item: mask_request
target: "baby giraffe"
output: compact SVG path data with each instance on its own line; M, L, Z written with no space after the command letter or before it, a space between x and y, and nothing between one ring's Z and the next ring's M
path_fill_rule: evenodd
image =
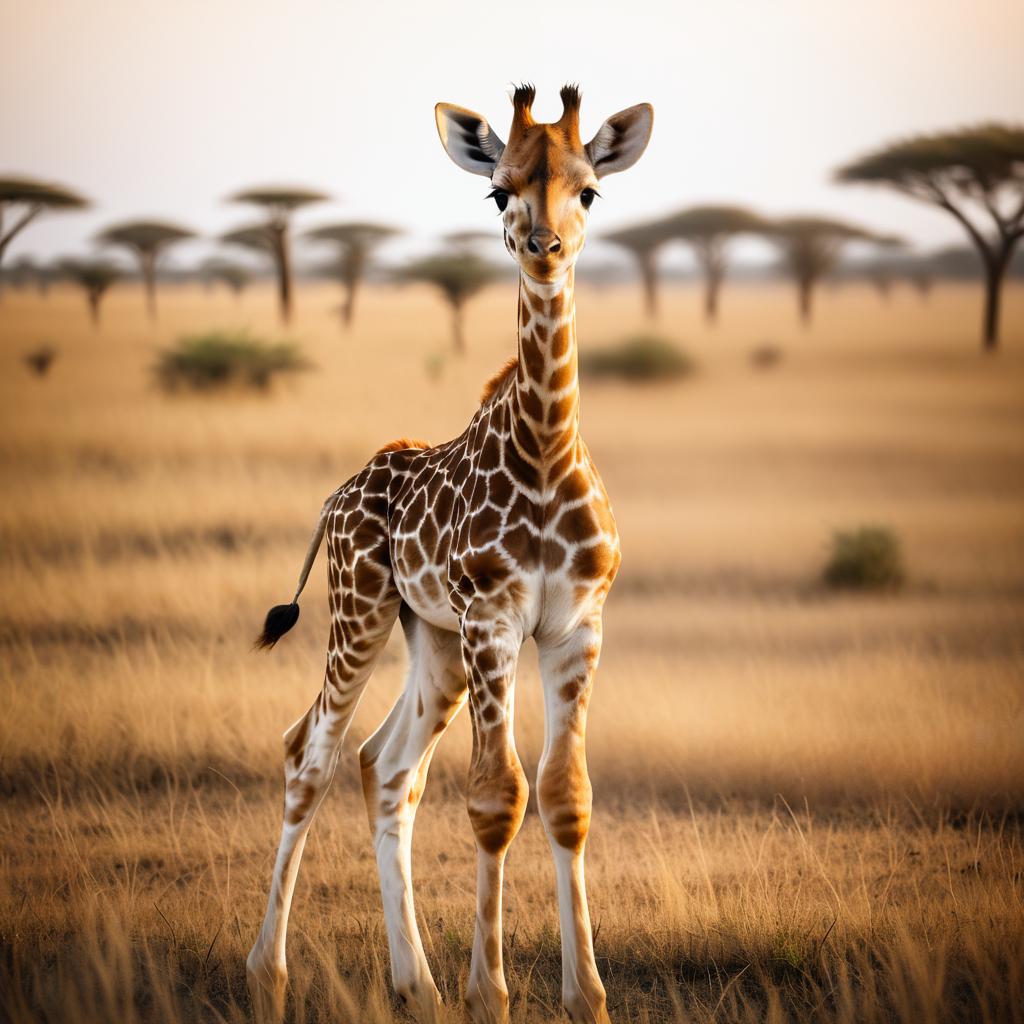
M502 956L502 883L505 855L523 820L529 789L513 737L513 693L518 655L525 638L534 637L538 649L545 708L545 738L537 782L538 807L554 858L561 936L563 1005L574 1022L607 1022L605 992L596 967L584 879L584 850L592 810L585 751L586 715L601 646L603 605L620 563L618 535L605 489L580 434L574 272L600 177L633 166L648 144L654 115L650 104L635 105L608 118L587 145L579 139L579 89L562 88L563 114L556 123L536 123L532 115L533 87L517 87L507 144L478 113L439 103L435 117L442 144L457 166L488 178L503 221L505 246L520 266L517 356L486 386L481 405L462 435L438 446L403 439L387 445L326 500L305 560L294 601L269 612L259 646L270 647L298 620L298 600L321 542L327 538L331 630L324 687L308 712L285 732L285 812L265 918L246 965L256 1013L264 1020L281 1020L285 1002L287 921L303 847L316 810L329 787L349 723L396 619L402 624L411 663L403 691L384 722L359 750L363 787L376 853L395 989L419 1019L435 1020L440 1002L417 928L411 878L412 831L433 750L468 699L474 735L466 801L477 847L477 906L466 1002L474 1022L507 1022L509 1003Z

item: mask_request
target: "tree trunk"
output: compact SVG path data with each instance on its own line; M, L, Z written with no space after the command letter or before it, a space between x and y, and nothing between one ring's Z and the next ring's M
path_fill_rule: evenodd
M654 252L638 253L639 262L644 292L646 315L652 320L656 318L658 313L657 292L657 273Z
M358 285L358 280L353 279L345 282L345 299L342 308L342 317L344 326L347 330L351 328L354 313L356 296Z
M292 310L292 279L289 240L286 226L274 227L274 249L278 275L279 307L280 316L282 323L287 325L291 322Z
M91 322L96 329L100 324L100 302L102 297L102 293L90 289L87 294Z
M717 322L719 294L722 282L722 277L719 273L712 271L706 275L704 308L706 322L713 325Z
M990 259L984 261L986 275L983 332L983 352L994 352L998 345L1000 302L1002 285L1013 251L1013 243L1004 242L998 252Z
M157 320L156 296L156 277L155 272L156 256L155 252L140 252L139 257L144 287L148 317L152 323Z
M805 327L809 327L812 317L812 306L814 282L812 279L802 279L797 282L798 286L798 302L800 322Z
M456 353L461 356L465 354L465 344L463 328L463 312L461 303L452 303L452 314L453 340Z

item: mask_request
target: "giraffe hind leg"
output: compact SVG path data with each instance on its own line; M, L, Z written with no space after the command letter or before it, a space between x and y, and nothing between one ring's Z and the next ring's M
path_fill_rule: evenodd
M365 547L353 552L351 545L339 545L332 553L331 579L332 633L324 684L317 699L303 717L284 734L285 808L281 836L273 873L266 913L259 933L247 959L247 975L256 1018L261 1021L281 1021L284 1012L286 981L286 936L289 913L303 848L314 817L332 780L344 737L377 659L388 638L401 604L389 569L372 558ZM354 585L359 595L359 615L346 615L342 608L351 604L340 595Z
M425 956L415 916L411 871L411 849L415 814L425 786L430 761L438 741L466 701L466 686L459 635L433 627L402 606L402 622L409 649L410 665L403 692L382 725L359 749L364 792L379 874L394 989L420 1021L436 1021L440 999Z

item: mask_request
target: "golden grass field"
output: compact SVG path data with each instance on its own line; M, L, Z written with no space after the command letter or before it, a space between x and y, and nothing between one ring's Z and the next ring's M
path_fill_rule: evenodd
M605 614L605 643L587 739L596 800L587 867L598 957L616 1022L919 1022L1024 1020L1024 288L1007 288L1002 352L981 356L979 288L943 286L926 302L901 289L886 303L858 286L821 294L813 329L798 328L792 294L777 285L735 285L725 292L720 326L706 330L693 287L666 288L660 329L695 356L700 372L681 382L644 386L585 382L582 428L612 496L625 559ZM269 287L235 300L194 288L163 289L159 327L148 326L137 288L115 287L94 331L79 292L5 293L0 304L0 846L0 1020L62 1023L240 1021L248 1015L243 961L262 915L281 815L280 734L318 695L327 622L322 558L305 593L301 623L268 657L250 649L266 608L288 598L322 500L382 443L403 434L438 441L462 431L485 379L514 351L514 283L490 289L468 308L466 359L448 358L448 314L428 291L369 289L350 334L339 329L332 288L304 286L291 332L317 367L263 396L163 396L148 373L158 347L189 331L249 325L258 335L278 334ZM404 1020L388 991L387 951L372 851L356 778L355 750L399 692L405 653L394 637L360 710L332 792L315 824L298 885L290 935L291 1014L303 1022ZM472 941L474 846L461 795L470 735L465 719L444 739L418 820L414 866L424 943L455 1021ZM553 874L539 820L532 809L508 860L506 943L514 1020L558 1020L559 962ZM909 583L900 594L836 596L818 583L831 531L864 523L891 525L904 541ZM581 346L602 347L643 326L635 288L578 288ZM541 705L532 647L525 649L518 690L517 743L531 775L541 749ZM47 378L30 377L20 357L43 341L60 349ZM756 370L749 352L769 341L785 353L778 367Z

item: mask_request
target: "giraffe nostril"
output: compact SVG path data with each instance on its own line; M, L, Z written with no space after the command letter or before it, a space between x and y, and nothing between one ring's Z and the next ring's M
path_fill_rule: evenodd
M550 230L545 228L538 228L531 233L528 239L528 248L531 253L539 255L559 252L561 248L560 237Z

